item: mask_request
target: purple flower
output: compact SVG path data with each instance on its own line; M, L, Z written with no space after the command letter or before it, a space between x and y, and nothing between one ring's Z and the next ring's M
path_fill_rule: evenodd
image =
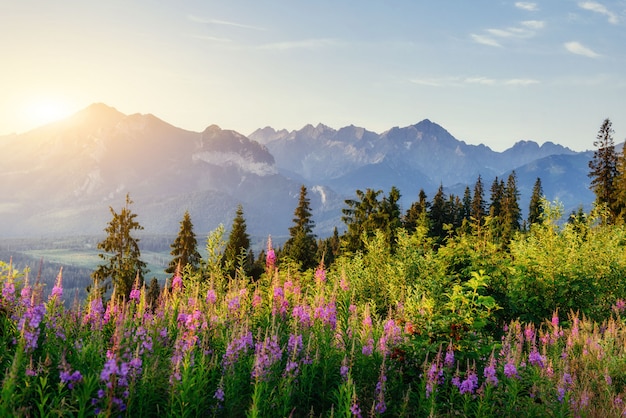
M504 367L504 375L508 378L518 378L517 368L516 368L515 364L511 362L507 362Z
M323 267L321 266L316 269L314 274L315 278L318 283L325 283L326 281L326 273Z
M219 387L218 387L216 391L215 390L214 398L218 400L220 403L223 402L224 402L225 396L225 394L223 388Z
M498 384L498 379L496 374L495 363L493 356L492 356L489 364L484 370L484 376L486 379L486 383L494 385L492 386L497 386Z
M289 352L294 354L298 354L302 348L303 344L303 339L301 334L296 335L292 334L290 334L287 347Z
M2 291L2 295L5 301L10 304L11 302L12 304L15 299L15 286L12 280L10 280L5 282Z
M261 380L265 378L271 367L276 363L282 359L282 350L279 345L276 334L270 337L266 337L263 342L257 342L255 349L255 356L252 373L251 374L253 379L257 379Z
M292 311L292 316L297 319L300 324L307 327L311 325L311 319L310 310L307 305L295 305Z
M460 383L459 390L461 394L467 394L465 393L473 394L478 387L478 378L476 374L472 369L467 374L465 380Z
M272 243L271 236L269 236L268 239L266 257L266 266L268 270L272 270L275 266L276 262L276 255L272 247Z
M177 274L173 277L172 282L172 289L175 290L181 290L183 286L183 284L182 277L178 274Z
M533 348L533 350L529 355L529 362L531 365L535 365L541 367L539 368L543 368L545 364L545 360L543 356L538 352L536 348Z
M350 410L353 416L358 417L362 417L361 410L358 404L358 403L354 402L350 409Z
M140 290L136 288L135 288L131 290L129 297L130 300L133 300L139 302L141 294Z
M455 358L452 344L449 344L448 348L445 355L444 361L444 365L449 368L454 366L455 362Z
M215 304L216 300L217 300L216 293L214 289L209 289L207 292L206 299L207 303L214 304Z
M100 375L100 379L105 382L109 382L112 374L113 375L119 373L119 369L115 358L111 358L105 362L103 369Z
M366 356L368 356L372 355L374 347L374 342L373 338L369 338L367 341L367 342L362 348L362 354Z
M343 379L347 379L349 371L349 367L346 365L342 364L340 368L340 374Z
M52 290L50 295L49 300L51 300L55 298L61 298L63 294L62 283L62 266L57 277L57 279L55 285Z

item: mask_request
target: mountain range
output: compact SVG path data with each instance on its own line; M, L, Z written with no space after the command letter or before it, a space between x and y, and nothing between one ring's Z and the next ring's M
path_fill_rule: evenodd
M480 174L487 190L495 177L505 177L515 169L521 194L521 205L525 209L536 177L541 178L545 195L550 200L560 199L567 211L583 206L588 209L593 199L587 174L592 152L576 152L550 141L540 146L532 141L521 141L503 152L497 152L484 145L471 145L459 140L439 125L426 119L407 127L394 127L380 134L352 125L336 130L322 124L305 126L298 131L276 130L270 127L259 129L247 136L211 124L202 132L188 131L169 124L151 114L124 114L105 104L94 104L68 118L21 134L0 136L0 153L3 157L0 167L0 237L20 237L90 235L102 234L111 217L109 206L118 211L129 192L139 222L150 234L176 234L185 209L190 212L196 232L205 234L222 222L227 228L231 224L237 204L242 204L249 234L257 236L285 236L291 223L301 184L307 185L318 236L328 236L335 226L342 228L341 213L345 199L354 197L356 189L381 189L386 193L394 185L401 190L405 210L423 188L430 199L441 184L448 193L462 194L466 185L472 187Z

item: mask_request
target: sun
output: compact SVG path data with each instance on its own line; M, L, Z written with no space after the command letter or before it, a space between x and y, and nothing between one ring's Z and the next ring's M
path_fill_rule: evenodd
M42 98L29 101L24 107L23 112L23 118L27 125L30 125L31 128L35 128L66 118L72 113L71 108L67 102L61 99L51 98Z

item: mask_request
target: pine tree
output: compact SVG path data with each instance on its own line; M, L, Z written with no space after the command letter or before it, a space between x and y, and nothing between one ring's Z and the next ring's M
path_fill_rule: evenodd
M101 291L106 292L114 286L116 296L128 298L136 278L138 275L140 280L139 286L143 285L143 278L146 271L146 264L140 259L139 239L132 236L132 231L144 229L135 219L137 215L131 211L130 206L133 203L127 193L125 205L118 214L112 207L109 208L113 218L105 229L107 237L96 245L98 249L105 252L98 255L107 263L98 266L92 274L93 281L102 287Z
M387 239L387 243L393 253L395 246L397 239L397 230L402 227L401 214L401 209L399 203L401 196L400 191L393 185L388 195L382 199L381 206L381 210L384 224L383 225L383 231Z
M193 226L189 212L185 211L182 221L180 223L180 228L177 236L172 244L170 245L171 249L170 253L173 257L165 271L171 275L175 274L178 268L183 269L189 264L193 271L198 269L201 257L197 249L197 242L196 237L193 231Z
M446 236L444 225L449 222L449 212L445 194L443 190L443 185L441 185L433 198L428 216L429 217L430 231L430 235L436 239L441 243Z
M508 243L512 237L513 233L520 230L522 217L519 202L520 193L517 187L516 173L514 171L508 176L506 185L503 193L502 212L503 234L504 241Z
M301 268L304 270L317 266L317 262L316 258L317 248L316 236L312 233L315 224L312 218L312 212L310 206L310 200L307 196L307 188L302 184L300 192L298 205L294 211L293 226L289 228L290 237L286 242L283 249L284 254L296 261L300 262Z
M486 215L486 204L484 198L484 187L482 181L481 176L479 175L475 184L474 188L472 201L471 206L470 215L478 227L484 223L484 218Z
M356 190L357 199L349 199L345 200L347 208L342 209L342 221L346 224L347 229L342 238L342 245L347 252L356 252L364 249L362 238L363 233L368 237L373 236L382 223L381 205L377 197L383 192L380 190L375 191L369 188L364 192L360 190Z
M246 230L246 222L244 218L242 205L240 203L237 207L231 230L224 251L222 262L223 266L230 277L235 277L236 268L243 267L245 275L250 273L253 262L253 256L250 251L250 238ZM243 256L243 264L240 266L240 260Z
M604 121L593 144L597 148L594 152L593 158L589 163L591 183L590 187L596 196L596 204L601 205L607 205L613 216L617 199L615 185L615 180L618 174L617 167L618 156L615 150L612 125L611 121L607 117Z
M404 219L403 226L406 230L410 232L414 232L420 224L424 226L428 228L427 221L427 214L429 210L430 206L430 202L427 201L427 196L423 189L420 190L418 197L418 201L412 203L410 207L406 212Z
M543 206L542 204L543 192L541 180L538 176L534 185L529 206L528 224L531 225L542 221L543 215Z

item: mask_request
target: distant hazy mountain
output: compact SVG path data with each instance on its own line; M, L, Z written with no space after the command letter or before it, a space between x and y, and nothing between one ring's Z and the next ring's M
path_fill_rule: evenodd
M210 231L221 222L228 227L232 221L236 204L242 203L250 231L259 234L276 233L289 228L300 185L278 174L273 157L264 146L234 131L223 130L213 124L200 133L183 130L168 124L152 115L125 115L103 104L95 104L68 119L23 134L0 139L0 153L5 157L0 169L2 192L0 196L0 236L101 233L111 216L108 207L118 210L123 204L126 193L130 193L139 222L151 233L176 233L184 211L189 209L196 231Z
M308 187L317 235L326 237L336 225L341 229L341 212L346 198L353 198L357 189L382 189L386 194L392 185L400 188L406 208L422 188L432 197L441 183L450 192L461 194L466 185L472 186L480 173L487 188L495 176L506 176L512 170L516 170L523 203L527 201L536 177L541 177L548 199L560 198L568 209L583 204L589 206L594 196L588 191L587 164L591 156L551 143L539 145L531 141L519 142L505 152L496 152L483 145L469 145L455 138L442 127L428 120L402 128L396 127L380 134L351 125L337 130L320 124L289 132L266 127L247 136L211 125L202 132L193 132L175 127L149 114L126 115L104 104L94 104L69 118L22 134L0 137L0 155L4 156L0 169L0 237L101 234L110 218L109 205L119 211L127 192L135 202L133 209L148 234L176 234L185 209L190 211L196 232L205 233L222 223L230 227L238 202L243 205L249 233L259 236L286 236L291 225L301 183Z
M309 181L324 182L342 193L352 193L357 187L388 187L395 184L406 195L416 196L419 189L434 190L441 184L447 186L460 183L473 184L480 173L485 178L491 178L540 158L552 155L575 155L575 151L549 142L540 146L532 141L522 141L502 153L496 152L483 145L469 145L455 138L441 126L428 120L423 120L417 124L401 128L395 127L381 134L350 126L336 130L320 124L315 127L308 125L297 131L276 131L267 127L254 132L248 137L266 145L275 158L277 168L282 172L300 176Z

